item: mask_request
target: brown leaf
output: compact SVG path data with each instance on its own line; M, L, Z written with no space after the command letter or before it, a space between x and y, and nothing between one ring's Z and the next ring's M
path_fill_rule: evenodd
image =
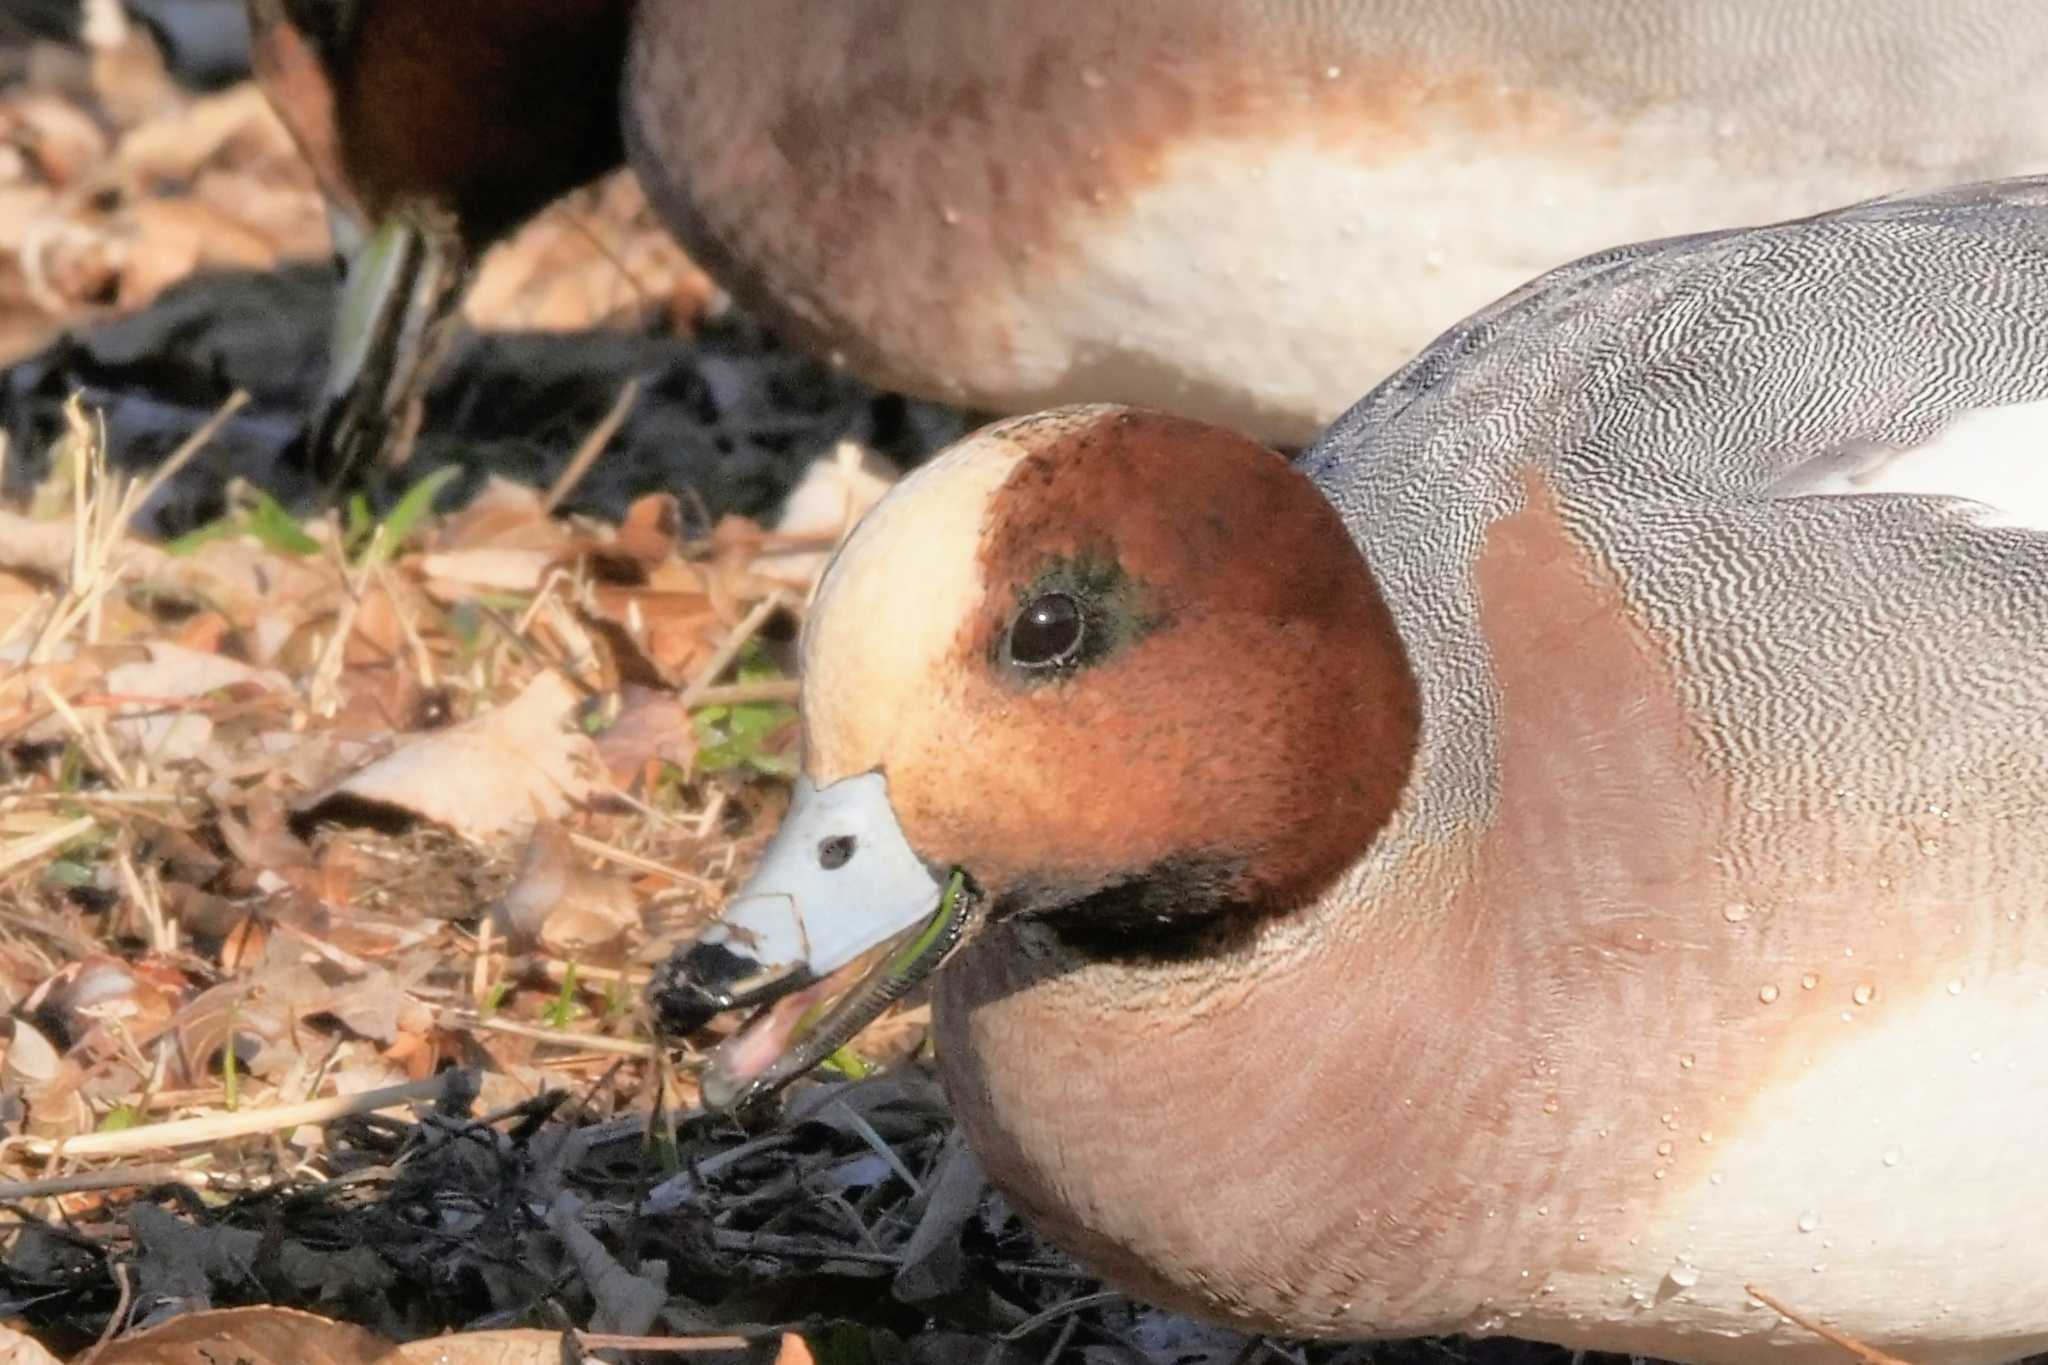
M487 546L426 554L417 559L418 570L425 577L427 592L441 601L454 601L475 595L479 589L513 592L533 592L558 559L555 553L545 549Z
M259 88L247 83L216 95L196 99L164 117L153 118L124 135L114 155L120 172L134 183L191 181L205 164L217 157L232 143L242 142L245 155L251 152L290 156L290 140Z
M72 183L107 156L108 141L95 122L80 108L54 96L31 94L12 101L0 114L0 139L20 148L41 178L59 187Z
M339 701L326 729L329 737L376 743L380 748L392 733L433 728L432 712L423 717L422 707L429 694L409 658L389 663L372 665L356 664L346 668L338 681Z
M198 1079L232 1040L245 1072L262 1078L279 1074L309 1047L319 1046L317 1036L303 1028L302 1020L329 1013L357 1034L387 1044L403 1028L417 1025L418 1008L393 972L377 965L350 971L314 955L293 951L304 935L274 938L265 963L239 977L198 993L172 1020L179 1055Z
M822 570L832 548L902 475L886 458L853 442L843 440L831 456L814 461L785 502L774 529L778 537L816 539L817 547L759 556L749 567L754 574L805 589Z
M79 1132L91 1117L78 1090L83 1078L77 1065L62 1055L52 1043L26 1021L16 1019L0 1076L9 1091L21 1097L29 1109L28 1132L46 1135L66 1135Z
M433 541L444 552L495 548L542 552L550 560L567 552L573 540L565 524L548 515L540 490L492 475L476 498L450 516Z
M341 796L393 807L442 825L478 843L531 829L536 819L558 817L589 794L598 763L591 739L567 725L578 694L554 672L539 673L516 699L454 727L420 736L302 803L299 811L309 813Z
M222 967L231 974L238 974L256 964L266 951L270 935L268 926L258 915L244 915L223 939L219 955Z
M639 184L629 172L621 172L555 205L489 254L464 302L464 315L474 327L490 329L583 330L595 325L666 322L687 331L722 298L717 288L687 256L649 210Z
M566 1348L565 1333L538 1329L508 1329L441 1336L408 1343L376 1361L375 1365L560 1365L565 1360L583 1357ZM734 1335L700 1336L673 1338L610 1337L600 1334L578 1334L588 1349L645 1347L662 1359L695 1360L703 1350L729 1351L745 1347L746 1339ZM774 1365L816 1365L813 1357L796 1334L785 1333ZM694 1343L696 1351L673 1349ZM792 1342L799 1354L790 1354Z
M442 1056L438 1038L432 1032L400 1032L383 1052L386 1060L400 1067L408 1078L416 1080L435 1074Z
M280 183L237 169L209 169L202 172L191 188L192 197L216 211L228 215L266 244L274 258L281 260L316 258L332 252L329 224L321 199L303 182Z
M194 697L244 683L265 690L290 691L290 681L275 671L255 668L217 653L184 647L165 640L144 643L145 658L110 668L106 677L106 690L152 700Z
M185 649L215 653L221 652L236 628L225 616L216 611L203 611L177 626L172 642Z
M261 1306L190 1313L114 1341L81 1357L77 1365L218 1365L230 1359L240 1365L370 1365L390 1357L391 1342L360 1327L287 1308Z
M656 493L643 496L632 504L618 530L615 543L618 550L648 569L675 557L680 541L681 515L679 500L672 494Z
M0 633L12 632L23 615L40 610L48 600L48 589L28 575L11 571L0 570Z
M579 958L618 940L638 922L636 902L629 885L617 877L583 866L566 831L553 820L537 824L526 848L517 878L490 910L502 933L522 948L537 940L558 956Z
M22 1008L39 1022L59 1028L67 1039L78 1040L109 1024L131 1038L147 1040L161 1032L192 987L191 979L175 966L157 959L131 963L102 952L64 965L30 995Z
M13 737L35 740L68 737L64 722L50 711L43 693L47 690L68 700L102 688L104 669L114 651L85 651L70 659L41 665L0 668L0 723L12 727L39 713L43 718L41 723Z
M90 52L91 84L98 99L116 125L132 126L177 110L180 94L170 77L163 54L138 23L120 21L121 9L101 6L97 15L92 7L82 7L90 21L110 12L117 17L115 23L87 22L81 35Z
M651 763L667 762L686 770L696 755L697 735L688 710L673 691L629 685L621 689L621 707L614 721L596 737L597 750L617 786L629 788Z
M59 1361L34 1339L5 1326L0 1326L0 1365L62 1365Z
M71 575L77 528L68 520L39 520L0 508L0 566L37 573L53 580L67 580ZM111 566L139 574L151 574L177 563L161 549L133 539L124 539L114 548Z
M377 1360L375 1365L560 1365L565 1358L562 1332L531 1329L509 1329L448 1335L412 1342L394 1349Z
M165 289L200 268L266 269L276 264L275 248L269 242L232 217L204 203L187 199L143 200L132 209L133 225L121 277L118 302L125 309L141 308Z
M372 585L362 594L353 621L344 659L348 666L383 664L400 656L407 647L405 620L413 615L394 600L391 592L381 585Z
M291 831L281 800L272 792L259 790L250 793L239 819L232 811L221 811L218 816L218 831L230 855L250 873L272 872L281 875L313 866L312 850Z
M320 559L279 556L248 538L211 540L189 555L171 558L138 543L123 542L123 555L150 555L137 566L147 574L150 585L178 595L208 602L243 628L258 662L270 662L302 621L331 608L344 589L333 569ZM0 544L5 544L9 531L0 522Z
M731 623L719 615L710 596L700 591L668 591L598 585L588 593L589 616L611 628L606 635L615 648L629 647L652 677L672 686L682 685L717 648ZM621 674L638 676L621 660Z

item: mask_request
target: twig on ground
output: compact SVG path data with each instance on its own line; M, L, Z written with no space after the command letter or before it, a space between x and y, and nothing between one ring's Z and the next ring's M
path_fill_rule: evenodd
M442 1022L452 1027L499 1033L565 1046L576 1047L595 1053L642 1058L653 1056L651 1044L601 1035L572 1032L492 1017L486 1018L474 1015L465 1010L442 1010Z
M305 1124L319 1124L350 1115L373 1112L421 1100L437 1099L446 1091L449 1074L349 1095L141 1126L62 1139L15 1138L0 1146L42 1157L110 1156L211 1142Z
M757 603L725 639L696 677L681 692L679 702L685 710L693 709L718 678L734 661L775 612L791 605L790 597L779 587Z
M153 1164L77 1171L66 1175L26 1180L0 1181L0 1203L86 1192L125 1189L178 1183L194 1188L203 1188L219 1183L219 1178L211 1173L168 1164Z
M571 831L568 836L572 844L580 850L648 875L658 876L703 890L717 890L717 883L697 875L677 869L582 834Z
M637 400L641 387L639 377L626 379L611 407L588 434L567 465L541 500L541 511L552 514L585 475L622 426Z
M569 1335L576 1346L585 1352L603 1349L631 1350L655 1353L683 1354L747 1349L761 1339L739 1335L724 1335L669 1338L581 1332L573 1330Z

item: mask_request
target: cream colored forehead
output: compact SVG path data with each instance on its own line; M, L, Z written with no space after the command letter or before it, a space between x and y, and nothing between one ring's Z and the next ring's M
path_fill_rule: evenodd
M819 784L882 766L898 744L928 722L934 706L947 688L953 646L962 625L984 599L979 553L991 503L1024 456L1102 416L1104 409L1075 409L1007 421L965 439L906 478L864 517L830 566L808 616L802 643L806 769Z

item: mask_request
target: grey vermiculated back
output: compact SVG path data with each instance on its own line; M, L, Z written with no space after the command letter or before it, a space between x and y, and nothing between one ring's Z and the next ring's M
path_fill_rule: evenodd
M2041 793L2048 770L2048 533L1980 524L1952 499L1923 495L1783 496L1773 489L1800 467L1846 450L1917 447L1971 411L2048 399L2048 177L1873 202L1797 222L1620 247L1554 271L1449 331L1337 421L1300 461L1341 511L1384 586L1425 688L1425 755L1413 809L1423 833L1450 827L1458 793L1492 793L1498 699L1487 668L1471 572L1487 526L1522 504L1521 470L1540 470L1555 490L1567 528L1590 548L1679 661L1680 689L1706 751L1762 825L1815 803L1876 819L1982 792ZM1974 814L2040 820L2039 804Z

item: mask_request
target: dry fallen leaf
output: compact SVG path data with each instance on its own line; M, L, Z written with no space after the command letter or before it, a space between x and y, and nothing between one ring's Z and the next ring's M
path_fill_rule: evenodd
M259 646L266 634L264 620L282 617L294 626L341 592L340 580L331 565L321 558L279 555L247 535L209 541L190 554L171 558L158 549L137 566L150 586L204 601L244 628L258 644L258 661L268 661L270 655ZM123 541L123 551L142 548L139 542Z
M250 83L213 95L196 98L168 116L154 118L133 128L121 140L114 157L120 174L138 183L190 181L206 163L231 150L240 150L244 157L265 156L296 159L288 134L260 90Z
M231 1361L238 1365L371 1365L388 1357L391 1342L362 1328L291 1309L262 1306L190 1313L106 1344L82 1356L77 1365L221 1365Z
M786 501L774 528L777 536L815 538L822 542L818 548L762 555L750 566L754 574L805 589L822 571L836 541L901 478L901 474L888 459L851 441L843 441L830 456L814 461Z
M452 602L474 595L481 589L509 592L534 592L550 567L557 561L554 553L548 550L482 546L428 554L419 557L418 566L427 579L427 590L441 600Z
M559 817L588 796L599 763L591 739L567 725L579 694L557 674L543 671L514 700L456 726L419 737L299 805L307 813L340 796L397 808L447 827L479 843L531 829L537 819Z
M576 330L603 324L663 322L686 332L724 301L721 291L686 255L649 208L636 177L623 170L560 201L490 252L463 304L464 317L476 328Z
M420 1340L399 1347L380 1358L376 1365L560 1365L565 1358L562 1332L531 1329L512 1329L456 1334Z
M67 578L72 570L78 537L76 525L70 520L41 520L0 508L0 566L58 579ZM147 575L173 561L162 549L131 538L123 538L112 548L111 565L124 571Z
M615 785L629 789L648 772L650 766L666 762L687 771L698 749L698 736L688 709L673 690L630 685L621 688L619 710L612 723L596 736L596 745Z
M235 687L290 694L290 681L278 672L256 668L220 654L191 649L166 641L146 643L147 659L121 663L107 669L103 686L117 701L113 733L160 763L187 760L205 754L213 740L213 721L200 710L179 708L176 703Z
M526 848L516 880L490 909L500 931L521 948L538 941L557 956L582 959L595 950L616 942L638 921L636 900L629 885L619 877L584 866L566 830L551 820L538 823Z
M148 1039L160 1032L191 987L190 977L167 962L148 959L131 963L104 953L100 953L66 964L35 989L21 1005L26 1015L56 1027L67 1039L80 1040L102 1025L110 1025L132 1038Z
M574 542L567 526L547 512L541 490L494 475L490 475L481 491L463 507L450 514L434 536L433 543L443 551L498 548L541 551L549 560L568 554Z
M28 1108L27 1131L40 1135L62 1135L80 1130L90 1119L90 1112L78 1090L83 1078L76 1064L62 1054L45 1036L26 1021L15 1020L11 1040L0 1074L8 1091L19 1096Z
M145 306L163 290L201 268L224 269L269 269L278 263L277 250L268 240L235 217L198 200L148 200L137 205L121 234L126 244L117 302L121 308L131 310Z
M190 698L244 683L268 690L290 691L290 683L283 675L271 670L259 669L220 654L192 649L165 641L145 642L146 659L110 667L104 683L109 692L151 699Z
M0 1326L0 1365L62 1365L59 1361L35 1340L4 1326Z
M618 549L648 572L676 555L680 542L682 517L680 501L671 493L655 493L638 498L629 508L617 531L615 543Z
M20 148L36 174L59 188L80 179L87 169L106 158L109 148L108 140L97 124L81 109L67 101L45 94L28 94L0 111L0 141Z
M621 673L675 686L684 685L715 652L733 623L720 615L713 599L704 592L612 587L595 585L586 596L590 619L605 628L614 648L625 647L619 660Z
M566 1359L598 1359L567 1349L563 1332L537 1329L508 1329L447 1335L413 1342L399 1347L377 1361L375 1365L559 1365ZM613 1337L602 1334L581 1334L585 1348L643 1349L659 1355L652 1357L687 1361L701 1358L700 1352L744 1349L747 1341L737 1336L666 1338ZM815 1365L815 1359L798 1335L785 1332L772 1365Z

